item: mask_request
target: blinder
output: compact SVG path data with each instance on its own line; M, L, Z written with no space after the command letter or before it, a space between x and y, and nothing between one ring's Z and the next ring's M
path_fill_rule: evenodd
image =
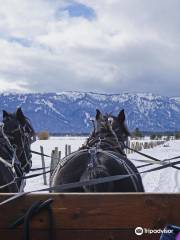
M9 139L14 139L15 141L16 137L15 134L18 133L20 133L21 137L24 137L25 140L25 137L27 141L31 144L35 142L36 141L36 137L34 132L32 130L28 125L29 124L25 124L23 127L20 125L15 129L10 132L7 131L6 134ZM27 130L28 128L28 132Z

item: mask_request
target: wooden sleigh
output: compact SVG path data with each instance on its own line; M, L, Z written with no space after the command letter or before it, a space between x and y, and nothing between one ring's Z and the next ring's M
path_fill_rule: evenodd
M20 226L15 229L10 229L9 226L18 218L24 214L35 201L40 200L44 201L50 198L53 199L52 207L53 213L53 225L54 239L59 240L134 240L138 239L149 240L159 240L161 234L144 234L140 236L135 234L135 228L140 227L148 229L163 229L166 224L171 224L180 225L180 194L160 194L138 193L109 193L73 194L61 194L57 193L53 194L47 193L43 194L30 194L10 202L0 207L0 240L23 239L22 230L22 226ZM48 219L46 210L43 210L33 217L31 224L31 240L44 240L48 239ZM1 202L11 196L13 194L5 194L1 193L0 198Z

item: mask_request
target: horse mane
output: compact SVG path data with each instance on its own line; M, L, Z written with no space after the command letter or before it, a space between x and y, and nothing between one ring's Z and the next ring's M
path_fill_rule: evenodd
M127 135L127 136L131 136L131 134L128 129L125 123L123 125L124 130Z
M31 129L33 134L35 134L35 131L33 127L32 128L32 123L30 119L28 117L24 116L25 120L25 121L28 125L30 129Z

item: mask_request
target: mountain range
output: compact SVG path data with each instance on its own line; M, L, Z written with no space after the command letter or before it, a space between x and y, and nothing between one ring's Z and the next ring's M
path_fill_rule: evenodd
M151 93L133 93L111 94L105 94L86 92L61 92L59 93L29 93L25 94L11 93L0 93L0 110L4 109L10 112L14 112L16 108L21 106L26 116L29 117L35 130L38 131L46 130L52 133L59 133L63 134L67 133L71 134L78 133L88 133L92 129L91 118L95 116L96 108L100 109L103 113L111 113L116 116L121 109L125 109L127 127L131 130L138 128L143 131L180 131L180 97L167 97L155 95Z

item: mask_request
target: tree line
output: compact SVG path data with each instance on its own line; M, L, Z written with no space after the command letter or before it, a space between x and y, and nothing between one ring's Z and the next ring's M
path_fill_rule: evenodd
M135 130L131 132L131 137L134 138L141 138L148 135L148 137L149 135L151 140L155 140L162 139L162 137L166 136L168 141L169 138L170 140L171 135L172 136L177 140L180 139L180 131L170 132L147 132L149 133L145 132L139 130L141 129L137 128Z

